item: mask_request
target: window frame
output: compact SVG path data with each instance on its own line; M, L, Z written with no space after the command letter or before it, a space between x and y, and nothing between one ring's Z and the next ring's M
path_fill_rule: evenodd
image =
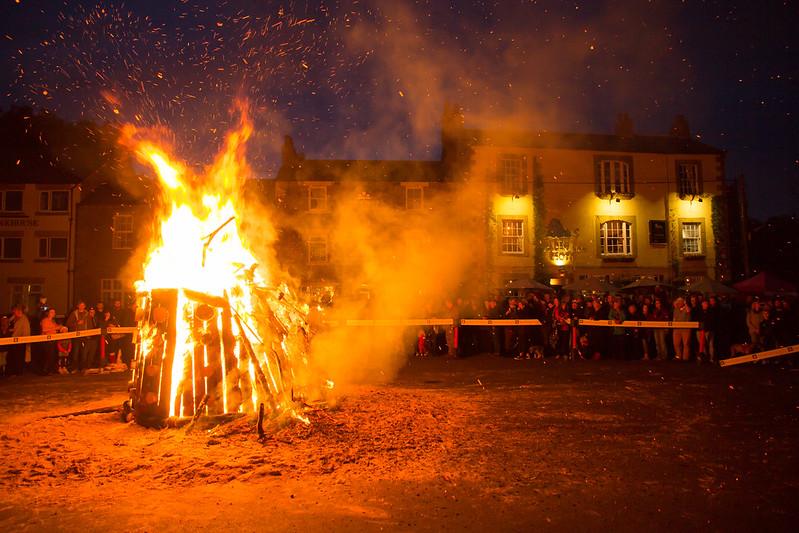
M526 217L502 216L498 222L498 248L499 254L503 256L522 257L529 255L529 248L527 245L528 233ZM505 224L508 222L520 223L521 234L516 236L512 235L505 235ZM521 249L517 251L506 250L505 245L505 238L513 239L514 237L520 245Z
M702 164L701 160L677 160L675 163L675 173L677 184L677 189L680 199L697 197L703 194L703 179ZM681 170L689 166L695 167L696 175L692 178L684 176ZM693 189L687 187L685 181L689 179L693 179Z
M687 259L700 258L705 258L707 251L707 242L705 230L705 219L701 218L680 218L678 221L679 237L679 248L680 256ZM686 252L685 247L686 239L684 235L684 227L688 224L694 224L698 226L698 237L699 252Z
M636 217L632 216L597 216L595 238L597 252L597 256L604 261L634 261L637 257L638 251ZM605 253L606 246L605 245L607 237L603 235L603 226L610 222L621 222L627 224L629 236L629 253L620 254L614 253Z
M425 188L423 185L409 184L404 186L405 192L405 209L410 210L417 211L425 209ZM419 202L418 206L410 206L409 195L410 191L419 191Z
M613 199L617 198L626 199L632 199L635 195L635 178L633 158L630 156L606 155L594 155L594 161L595 183L595 193L599 198L608 199ZM617 164L620 171L626 168L626 178L621 174L622 181L613 171L606 178L605 173L605 164L610 164L609 169L615 169ZM615 190L617 185L619 190Z
M124 305L127 298L134 296L134 298L136 293L132 283L127 280L120 278L101 278L99 281L100 285L100 289L99 293L101 301L107 304L111 304L115 300L119 299ZM110 288L105 287L106 282L109 282ZM127 286L130 290L126 290Z
M309 184L307 187L307 201L308 211L315 212L323 212L328 210L328 185ZM314 190L320 190L324 193L322 199L314 198L313 193ZM322 204L315 207L311 204L315 201L319 202L320 199Z
M5 235L0 235L0 262L19 262L23 260L24 256L24 236L20 234L9 234ZM12 240L19 241L19 256L10 257L6 256L7 250L7 245L6 240Z
M24 189L2 189L0 192L0 213L9 214L20 214L24 213ZM19 209L8 209L7 204L8 204L7 197L9 193L19 193L20 198L19 203Z
M129 250L133 248L134 234L133 214L124 213L118 213L113 215L112 220L112 225L111 229L112 233L111 242L111 250ZM118 228L118 218L120 223L125 218L129 223L129 228Z
M329 264L330 260L330 250L329 239L325 236L315 235L308 238L307 243L307 260L309 265L318 265ZM319 246L320 244L324 246L324 256L322 259L314 258L313 249L315 245Z
M529 187L527 182L528 170L527 156L523 154L506 153L499 156L498 170L498 174L500 190L500 194L504 196L520 196L527 195ZM512 177L508 175L506 163L510 162L518 163L518 174Z
M67 261L69 254L69 241L67 235L46 235L44 236L38 236L37 251L37 261ZM54 239L63 240L65 245L64 255L56 257L52 256L53 242ZM42 255L42 244L44 244L45 253Z
M49 190L39 190L39 196L38 213L67 214L70 212L70 191L67 189L55 189ZM57 193L64 193L66 196L66 204L65 209L61 210L53 209L53 195Z

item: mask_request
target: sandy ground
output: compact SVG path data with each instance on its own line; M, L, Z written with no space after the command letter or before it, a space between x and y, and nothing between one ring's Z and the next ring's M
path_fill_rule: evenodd
M108 405L119 405L125 398L126 375L29 377L0 381L0 531L164 531L197 529L254 531L365 530L789 530L799 519L796 497L799 492L799 372L773 365L721 368L680 363L524 361L477 357L465 360L415 359L392 384L352 389L337 408L311 413L312 426L290 425L259 443L251 419L212 428L154 430L120 422L116 413L44 419L43 415Z

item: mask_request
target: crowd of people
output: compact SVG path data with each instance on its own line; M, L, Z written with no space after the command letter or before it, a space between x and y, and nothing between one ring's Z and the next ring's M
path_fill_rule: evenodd
M10 314L0 316L0 338L45 335L101 329L102 334L41 342L0 345L0 376L9 376L33 373L44 375L52 374L87 373L125 369L129 366L133 355L132 335L128 334L107 332L108 327L134 325L134 313L132 309L123 305L121 300L114 300L108 308L104 302L98 302L93 306L87 306L86 301L79 301L71 311L59 318L58 311L47 305L46 298L42 298L37 309L32 313L21 305L15 305Z
M439 314L455 319L455 326L433 326L419 331L414 343L414 352L419 356L448 354L462 356L478 353L487 353L520 359L545 357L598 359L602 358L715 362L722 358L796 344L799 331L799 317L792 302L780 296L768 298L692 294L673 296L658 286L651 291L626 294L578 295L530 292L523 296L488 297L479 305L476 300L460 299L446 302ZM620 324L625 321L696 322L699 328L637 327L580 324L578 320L595 320ZM459 318L505 319L537 319L542 325L459 326Z

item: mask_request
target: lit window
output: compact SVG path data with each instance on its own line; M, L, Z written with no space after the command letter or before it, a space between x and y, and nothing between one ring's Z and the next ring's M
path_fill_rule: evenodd
M22 258L22 238L9 236L4 237L0 236L0 259L7 260L17 260Z
M681 197L693 197L702 193L702 182L700 172L700 163L697 161L682 161L677 163L678 192Z
M43 237L39 239L38 259L55 259L62 260L67 258L67 243L68 241L66 237Z
M406 209L412 210L415 209L424 209L424 191L423 187L419 186L407 186L406 189Z
M632 226L629 222L618 220L612 220L600 224L600 245L601 255L605 257L627 257L632 256Z
M112 278L101 279L100 301L111 303L117 300L121 301L124 305L126 299L134 296L135 292L131 283L125 280Z
M114 215L112 222L112 249L131 249L133 246L133 215Z
M308 200L309 210L314 211L323 211L327 209L327 187L323 186L310 186L308 189Z
M630 196L632 193L632 180L630 167L630 163L624 160L612 159L603 159L598 162L598 168L597 193L600 197L617 196Z
M505 195L523 195L527 193L525 179L525 163L526 159L522 156L506 155L501 158L500 175L502 182L502 193Z
M45 212L67 212L69 209L69 191L42 191L40 194L39 210Z
M505 254L520 255L525 253L524 242L524 221L517 219L506 219L502 221L501 252Z
M681 226L682 238L682 251L683 255L700 255L703 253L702 238L702 230L700 222L682 222Z
M328 252L328 246L327 239L323 237L314 237L309 239L308 244L308 255L310 264L322 264L327 263L329 259Z
M7 190L5 191L0 191L0 212L21 212L22 210L23 190Z

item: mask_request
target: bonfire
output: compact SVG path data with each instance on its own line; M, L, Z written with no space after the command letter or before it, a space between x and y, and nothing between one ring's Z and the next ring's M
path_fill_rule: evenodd
M243 110L239 127L227 135L223 148L212 165L202 173L193 173L147 133L131 127L125 130L125 141L131 144L140 160L155 169L162 191L162 207L143 269L143 279L137 282L138 340L131 384L131 406L136 422L148 426L161 427L206 417L232 417L250 413L266 414L274 419L297 419L307 423L302 407L310 384L308 306L297 301L285 282L275 278L279 270L259 261L241 229L243 209L240 192L248 171L243 150L253 128Z

